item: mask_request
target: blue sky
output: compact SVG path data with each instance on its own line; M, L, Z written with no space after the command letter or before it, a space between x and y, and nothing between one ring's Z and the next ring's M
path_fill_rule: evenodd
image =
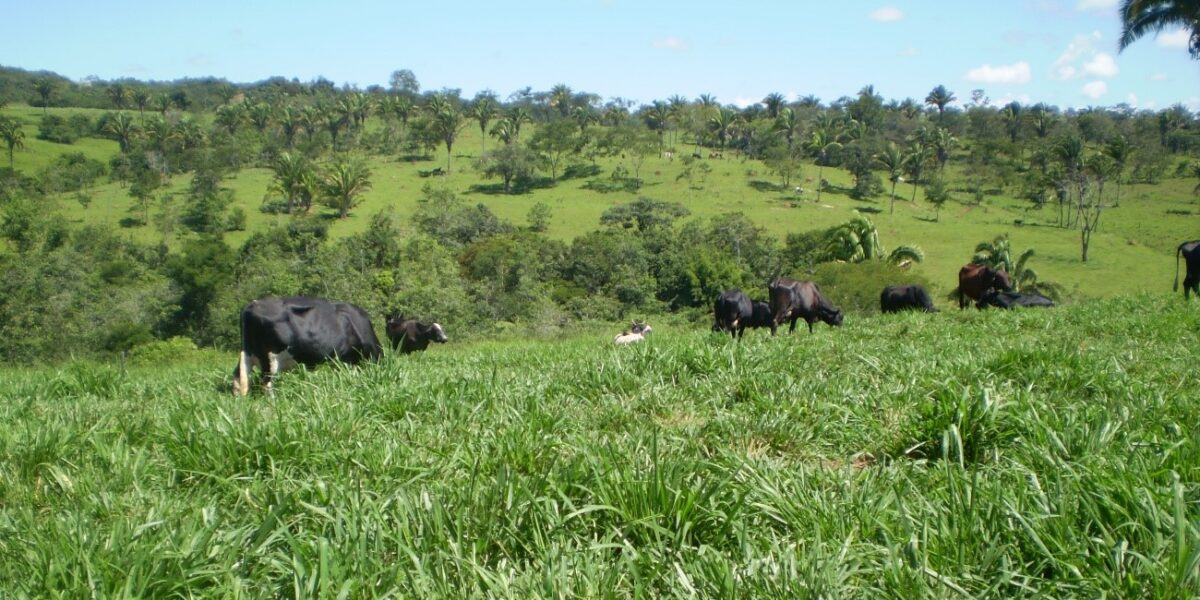
M646 102L678 94L690 99L707 92L723 103L745 105L775 91L793 96L813 94L828 102L872 84L885 99L922 98L936 85L945 84L963 102L979 87L993 103L1042 101L1064 107L1128 105L1153 110L1179 102L1200 111L1200 62L1188 58L1185 33L1173 31L1142 39L1118 55L1117 0L896 1L786 2L744 1L569 0L428 2L344 0L333 2L239 0L123 2L7 0L3 13L10 24L0 38L0 64L34 70L50 70L79 81L88 76L163 80L210 75L250 83L276 75L308 81L322 75L340 85L386 85L392 70L411 69L424 89L461 88L466 98L488 88L503 97L528 85L538 92L561 82L576 90Z

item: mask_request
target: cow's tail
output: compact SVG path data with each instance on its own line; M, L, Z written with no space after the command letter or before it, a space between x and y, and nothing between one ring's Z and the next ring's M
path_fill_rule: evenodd
M248 394L249 390L249 375L250 367L246 341L247 315L248 311L243 310L240 319L240 346L238 363L234 385L236 395L244 396Z
M1177 293L1178 289L1179 262L1181 255L1183 249L1187 242L1180 244L1177 250L1177 256L1175 277L1172 291Z

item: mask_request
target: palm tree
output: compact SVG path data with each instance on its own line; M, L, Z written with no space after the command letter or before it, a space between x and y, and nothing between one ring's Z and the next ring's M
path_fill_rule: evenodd
M874 156L874 159L879 166L886 171L888 179L891 183L891 193L890 214L894 214L895 194L895 187L902 177L904 165L904 157L898 147L894 142L889 141L882 151Z
M148 90L143 87L138 87L132 90L131 97L132 101L139 111L139 118L144 124L145 120L145 116L144 113L147 106L150 104L151 96Z
M588 125L597 123L599 119L589 106L576 106L573 110L571 118L574 120L579 129L581 139L586 137Z
M1070 190L1070 185L1074 184L1077 195L1082 195L1082 188L1083 182L1081 176L1084 165L1084 145L1082 139L1076 136L1069 136L1058 141L1052 148L1053 155L1057 158L1062 167L1065 178L1065 182ZM1066 221L1062 220L1062 211L1064 203L1060 202L1060 226L1071 226L1071 204L1069 196L1065 201L1066 211Z
M24 149L23 141L25 136L22 130L20 122L12 118L0 116L0 139L3 139L7 147L10 163L10 169L14 168L14 151L17 149Z
M1017 259L1013 260L1011 243L1007 235L997 236L992 242L980 242L975 248L975 253L971 262L1007 272L1015 290L1036 286L1038 278L1036 271L1028 267L1028 262L1035 254L1034 248L1030 248L1021 253Z
M802 124L797 115L790 107L784 107L780 112L774 123L774 131L783 133L786 141L788 150L792 150L795 135L800 131Z
M937 107L939 114L939 121L943 120L945 107L956 99L955 95L943 85L940 84L932 89L925 99L925 103Z
M121 153L127 152L133 139L138 134L138 127L128 113L123 112L110 113L104 125L104 131L113 136L118 142Z
M448 175L451 171L451 155L452 147L458 135L465 123L461 111L452 103L445 101L439 94L432 98L428 108L432 113L432 125L441 140L445 143L447 150L447 164L446 171Z
M271 105L264 101L262 101L251 104L247 110L247 116L257 132L261 135L269 127L274 115L274 110Z
M915 203L915 197L917 190L917 185L923 174L926 164L930 158L930 151L925 145L918 142L913 142L904 156L904 171L908 175L913 188L910 202Z
M124 108L128 99L129 90L122 84L117 83L111 85L106 89L106 93L115 108L119 110Z
M288 148L293 147L294 138L297 131L303 127L303 116L301 111L293 106L289 104L281 107L274 118L278 122L285 139L285 143Z
M1200 59L1200 3L1195 0L1123 0L1118 12L1122 21L1122 33L1117 44L1120 52L1147 33L1157 33L1168 27L1180 27L1190 32L1189 53L1193 59Z
M643 113L642 117L648 129L657 133L659 141L659 150L662 151L665 143L664 136L670 124L670 109L668 103L657 100Z
M843 145L836 140L835 124L827 119L818 119L805 148L815 156L818 167L817 192L816 200L819 204L824 185L823 170L827 160L829 151L840 149Z
M1123 135L1118 135L1110 141L1104 149L1104 153L1112 159L1114 163L1115 173L1115 181L1117 188L1113 206L1118 208L1120 199L1122 176L1127 165L1134 151L1134 148Z
M245 111L244 104L224 104L218 107L215 112L214 123L224 128L231 135L235 135L240 128L245 119Z
M508 122L512 137L512 141L518 140L521 128L524 123L532 122L532 117L528 110L522 105L514 105L506 111L505 116Z
M281 194L287 201L287 213L292 214L297 199L304 203L306 192L310 192L315 174L311 164L305 157L287 152L283 152L279 155L271 166L274 176L270 187L271 191Z
M43 115L46 115L46 111L55 89L55 85L54 81L48 78L40 78L35 81L35 90L40 97L43 109Z
M1030 121L1033 126L1040 140L1046 138L1055 125L1056 121L1055 114L1043 104L1039 103L1031 108L1029 113L1030 117Z
M1016 144L1024 116L1020 103L1016 101L1012 101L1003 107L1001 111L1001 117L1005 124L1005 128L1009 135L1011 143Z
M498 112L494 99L488 96L483 96L473 103L471 109L470 116L476 120L479 125L481 133L481 155L486 152L487 125L495 118Z
M171 97L167 94L164 93L158 94L153 98L153 106L157 109L161 116L165 117L172 104Z
M859 215L833 230L825 250L828 259L855 263L882 258L886 252L879 240L877 229L867 216Z
M931 146L935 154L935 157L939 164L939 170L944 170L946 164L952 152L958 143L958 139L946 129L940 127L931 132L927 132L927 138L926 143Z
M737 112L727 107L719 107L714 115L708 119L708 127L717 137L720 149L724 151L727 139L732 133L740 118Z
M496 137L507 146L512 144L516 139L515 128L512 122L507 116L498 120L489 132L490 135Z
M565 118L570 115L572 95L572 91L570 87L560 83L552 87L549 94L549 104L558 111L560 116Z
M782 93L772 92L765 97L759 102L766 107L768 118L775 119L779 117L786 102L786 98Z
M340 219L346 218L350 209L357 205L360 195L371 188L370 172L366 165L360 162L339 160L328 167L322 174L320 180L320 190L330 206L338 210Z

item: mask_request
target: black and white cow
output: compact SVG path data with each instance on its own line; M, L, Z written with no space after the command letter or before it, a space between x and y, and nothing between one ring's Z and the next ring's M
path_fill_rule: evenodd
M446 343L448 338L440 324L435 322L426 323L413 319L407 319L400 315L391 315L386 322L386 334L390 341L394 350L398 350L403 354L426 350L431 342Z
M615 345L628 345L644 341L646 334L652 331L651 326L646 322L633 321L630 328L617 335L614 339Z
M240 319L241 347L238 363L234 370L234 392L242 396L249 392L251 372L256 365L261 369L264 388L270 392L274 375L297 363L311 367L326 361L336 360L349 364L356 364L365 360L377 360L383 352L367 313L356 305L317 298L299 297L268 297L250 302L242 310Z
M893 285L883 288L880 297L880 304L881 312L886 313L898 312L905 310L918 310L926 312L939 312L926 290L922 286L916 285L901 286Z

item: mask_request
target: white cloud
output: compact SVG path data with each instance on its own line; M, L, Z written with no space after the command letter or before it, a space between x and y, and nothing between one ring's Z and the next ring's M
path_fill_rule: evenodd
M1097 30L1089 34L1082 34L1076 35L1068 46L1053 64L1053 75L1059 79L1070 79L1079 75L1079 69L1075 66L1077 62L1097 55L1096 45L1102 36Z
M749 106L759 103L762 99L743 95L739 95L733 99L732 104L743 109Z
M1028 94L1016 94L1009 92L997 99L997 100L994 104L1002 107L1010 103L1015 101L1023 105L1029 105L1033 103L1032 97Z
M1085 74L1105 78L1111 78L1115 76L1119 73L1119 69L1113 57L1106 53L1100 52L1095 55L1092 59L1086 62L1083 66L1083 70Z
M916 48L908 47L910 48L905 48L899 51L899 56L907 58L915 57L920 54L920 50Z
M652 47L673 50L685 50L689 48L687 42L680 38L673 36L668 36L664 38L657 39L652 42Z
M1150 77L1151 81L1157 81L1155 82L1166 81L1169 79L1168 75L1164 73L1155 73Z
M1139 107L1138 106L1138 96L1134 93L1129 93L1127 96L1126 103L1135 108Z
M1029 62L1021 61L1010 65L1002 65L994 66L987 64L970 69L965 75L966 81L991 84L1021 84L1028 83L1032 77Z
M898 8L890 6L885 6L871 12L868 16L873 20L879 22L893 22L901 20L905 17L904 13Z
M1108 88L1107 83L1103 81L1098 80L1087 83L1081 88L1081 92L1086 96L1093 99L1097 99L1107 94Z
M1115 8L1117 4L1117 0L1079 0L1076 6L1077 9L1081 11L1100 11L1109 10Z
M1156 40L1157 45L1161 47L1174 48L1187 48L1190 36L1188 31L1183 29L1167 33L1159 34Z

